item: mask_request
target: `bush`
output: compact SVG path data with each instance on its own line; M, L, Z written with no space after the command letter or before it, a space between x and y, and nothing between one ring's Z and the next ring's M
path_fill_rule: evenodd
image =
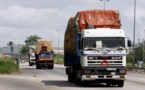
M0 58L0 73L3 74L8 74L16 72L20 71L19 70L19 66L16 64L14 59L4 59Z
M64 62L63 55L58 54L57 56L56 54L54 60L55 64L63 64Z

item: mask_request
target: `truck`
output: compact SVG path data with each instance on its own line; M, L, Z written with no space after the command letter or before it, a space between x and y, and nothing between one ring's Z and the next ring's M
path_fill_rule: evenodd
M126 80L127 76L126 57L128 48L131 47L131 42L129 38L125 37L125 33L123 29L121 29L121 21L119 17L119 11L117 10L84 10L86 11L81 11L77 12L76 16L69 19L64 38L64 66L66 67L65 71L68 77L68 82L72 83L73 82L77 85L86 86L90 82L100 83L104 83L108 86L113 85L120 87L124 87L124 81Z
M29 45L30 48L28 56L29 62L29 66L34 66L32 65L36 64L36 59L35 54L36 50L36 46L32 45L34 46L30 45L32 46Z
M41 40L42 41L38 41L36 44L36 54L35 52L36 60L36 69L41 69L43 67L47 67L49 69L53 69L54 67L54 55L52 43L51 41Z

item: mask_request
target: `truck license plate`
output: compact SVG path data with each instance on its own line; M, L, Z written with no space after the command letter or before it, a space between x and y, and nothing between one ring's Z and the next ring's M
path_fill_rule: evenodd
M114 70L115 72L116 68L107 68L107 70Z

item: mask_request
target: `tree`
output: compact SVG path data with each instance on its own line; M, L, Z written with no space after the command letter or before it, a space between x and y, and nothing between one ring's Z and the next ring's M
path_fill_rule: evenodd
M14 42L12 41L10 41L6 44L9 46L10 46L11 55L13 52L14 47L13 49Z
M42 38L36 35L31 35L28 37L27 38L25 41L26 45L35 45L36 42L40 39Z
M20 53L24 54L28 54L30 49L31 48L27 45L24 45L21 50Z
M6 44L9 46L15 45L14 44L14 42L12 41L10 41Z
M138 60L143 60L143 43L139 43L136 45L135 52L135 61L133 62L137 63ZM127 55L127 62L131 63L133 60L134 55L133 51L131 52Z

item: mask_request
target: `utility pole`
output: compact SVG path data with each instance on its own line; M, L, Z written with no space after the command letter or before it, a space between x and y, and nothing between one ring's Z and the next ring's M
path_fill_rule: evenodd
M132 64L134 67L135 59L135 30L136 18L136 0L134 0L134 23L133 27L134 25L133 38L133 60Z
M145 47L144 49L145 45L145 31L144 29L144 33L143 42L143 64L145 60L144 61L145 58L144 53L145 49L144 51Z
M104 3L104 11L105 9L105 5L107 1L111 1L109 0L98 0L101 1Z
M51 38L53 43L53 31L52 33L52 37Z
M58 32L58 55L59 53L59 30L55 30Z
M143 63L144 61L144 38L142 39L143 49L142 47L143 51L143 53L142 51L143 55Z

